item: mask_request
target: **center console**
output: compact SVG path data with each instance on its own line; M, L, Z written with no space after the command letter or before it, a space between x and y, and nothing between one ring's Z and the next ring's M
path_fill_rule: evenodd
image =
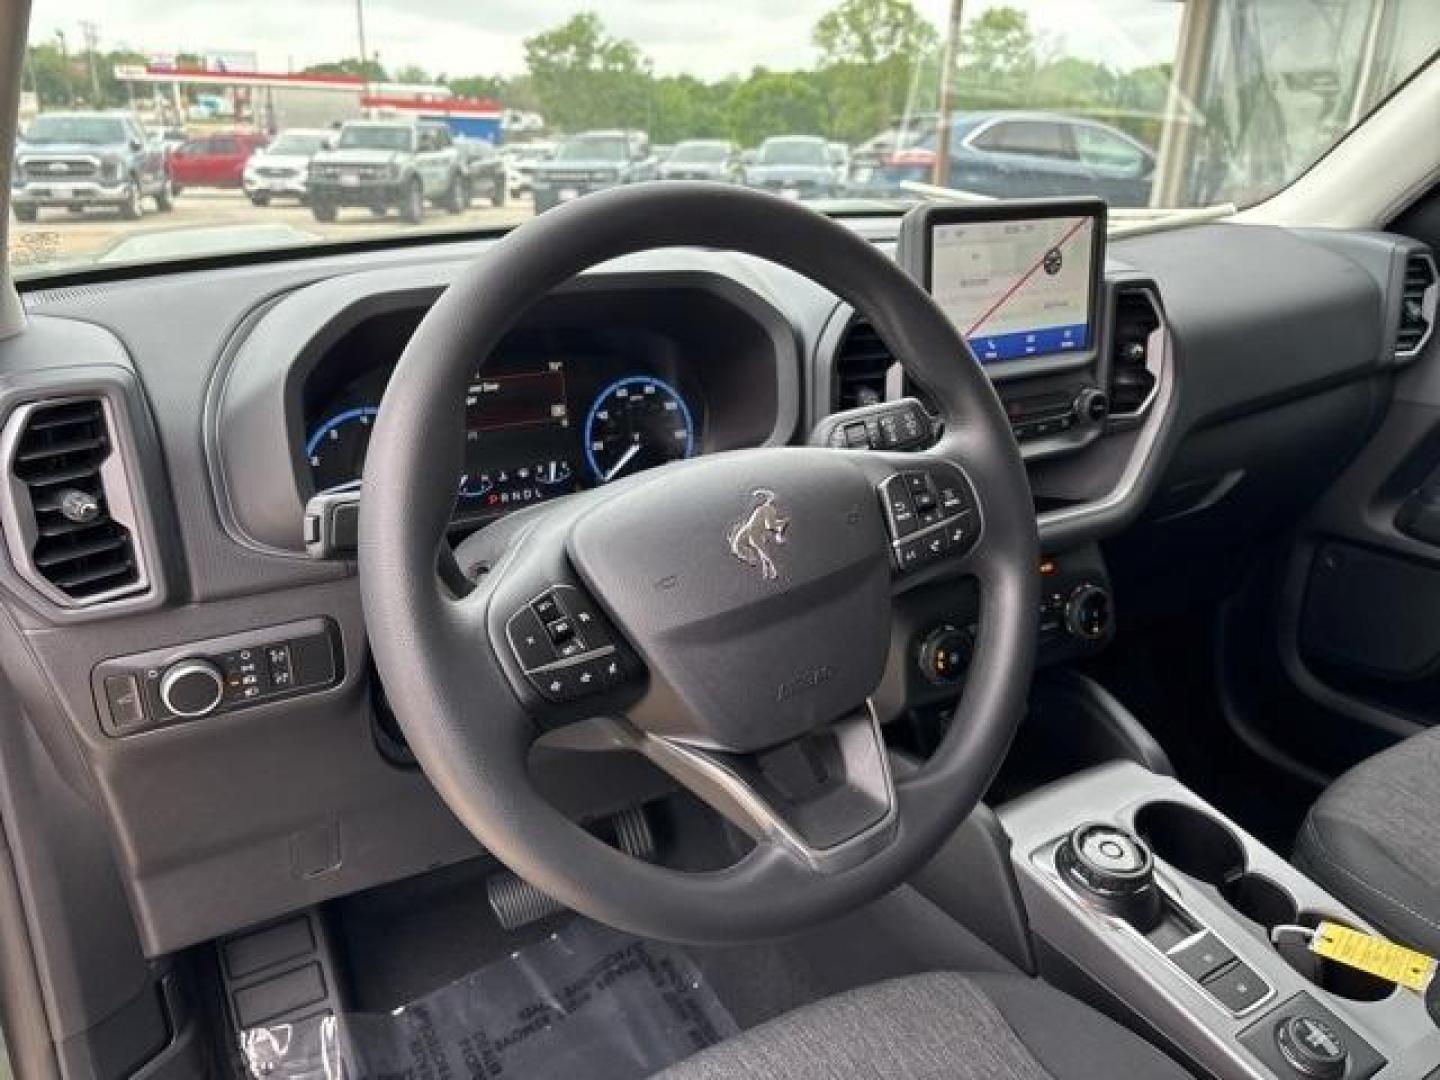
M1111 762L1051 784L1005 805L998 814L1012 842L1012 860L1033 933L1050 955L1052 963L1096 985L1193 1065L1214 1076L1277 1080L1356 1080L1429 1077L1440 1065L1440 1033L1420 996L1313 954L1298 933L1283 933L1272 943L1271 930L1283 926L1315 927L1322 919L1365 930L1361 919L1174 779L1129 762Z

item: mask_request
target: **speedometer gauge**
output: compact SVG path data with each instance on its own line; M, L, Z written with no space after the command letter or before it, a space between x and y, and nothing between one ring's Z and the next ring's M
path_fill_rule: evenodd
M663 380L650 376L632 376L615 381L600 392L588 412L584 430L586 460L594 479L602 483L674 460L690 457L695 450L695 429L690 410L677 390Z
M335 414L318 425L307 439L305 450L311 469L315 490L320 491L358 479L361 475L374 420L379 411L377 407L362 406Z

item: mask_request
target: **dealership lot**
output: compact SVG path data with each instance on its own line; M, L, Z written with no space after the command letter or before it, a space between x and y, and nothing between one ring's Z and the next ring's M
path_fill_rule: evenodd
M457 215L427 206L422 223L407 225L393 212L380 219L363 210L343 211L335 222L317 222L308 208L287 200L256 208L239 190L187 189L177 199L170 213L156 213L147 200L145 217L138 221L124 221L116 210L90 209L76 215L57 210L45 210L35 224L11 222L11 259L19 269L56 270L69 263L88 264L128 237L211 227L287 226L317 240L358 240L382 236L462 229L485 229L515 225L534 214L529 199L512 199L505 207L495 208L478 198L470 210ZM302 243L307 238L297 235L294 242ZM240 241L235 247L255 246Z

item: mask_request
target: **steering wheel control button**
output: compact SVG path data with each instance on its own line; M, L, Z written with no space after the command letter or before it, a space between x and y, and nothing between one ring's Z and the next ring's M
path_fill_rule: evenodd
M538 618L543 622L547 623L557 618L562 614L557 598L551 593L546 593L533 601L531 607Z
M558 647L575 639L576 635L574 623L567 617L562 616L546 623L546 632L552 644Z
M208 660L196 660L180 661L161 675L159 691L161 701L169 712L181 718L197 718L207 715L220 706L225 694L225 681L220 670Z
M526 607L512 616L507 625L507 635L520 666L527 672L554 662L558 658L544 624L532 608Z
M1213 933L1206 931L1183 942L1168 954L1172 962L1197 983L1202 982L1233 961L1235 955Z
M892 542L896 566L903 572L914 571L948 556L965 553L974 538L972 505L967 485L956 469L937 466L922 470L909 470L887 478L879 487Z
M1216 972L1201 984L1212 997L1233 1014L1240 1015L1249 1011L1266 999L1271 992L1268 984L1248 966L1240 962Z
M1275 1030L1275 1041L1286 1061L1303 1075L1321 1080L1339 1080L1344 1077L1349 1059L1349 1055L1344 1039L1334 1027L1317 1017L1302 1015L1287 1018L1279 1023Z

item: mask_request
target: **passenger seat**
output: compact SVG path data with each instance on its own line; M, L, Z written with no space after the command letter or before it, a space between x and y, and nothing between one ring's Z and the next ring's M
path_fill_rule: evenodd
M1295 864L1391 938L1433 955L1440 955L1440 727L1423 732L1361 763L1334 782L1313 806L1296 842Z

